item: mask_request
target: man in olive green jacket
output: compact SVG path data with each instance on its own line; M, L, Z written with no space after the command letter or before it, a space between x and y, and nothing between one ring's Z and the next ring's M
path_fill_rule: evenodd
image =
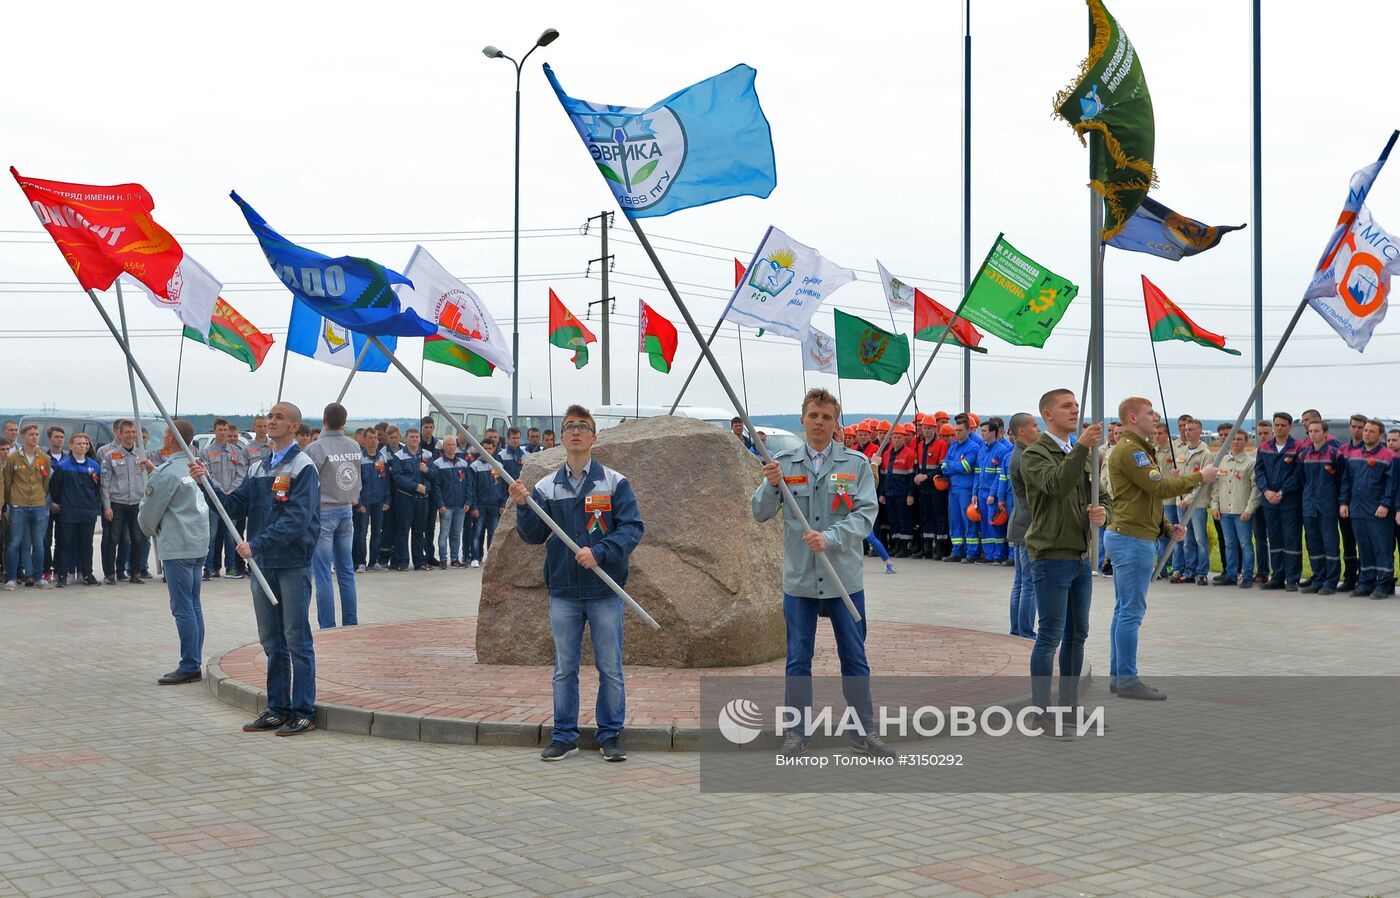
M1083 648L1087 636L1092 584L1089 556L1091 528L1105 524L1106 510L1090 502L1090 451L1102 441L1102 425L1089 424L1072 447L1069 441L1079 424L1080 405L1072 391L1059 388L1043 394L1038 408L1046 426L1041 438L1024 449L1019 465L1032 517L1025 537L1039 618L1038 631L1030 662L1033 704L1042 709L1050 707L1050 684L1057 648L1060 653L1059 707L1074 707L1078 701L1077 687L1083 664ZM1048 720L1040 723L1045 733L1057 730Z
M1164 534L1174 543L1185 537L1186 529L1182 524L1170 524L1163 515L1162 499L1185 494L1216 480L1217 470L1213 464L1204 464L1198 472L1179 477L1165 477L1156 464L1152 438L1156 416L1149 400L1133 396L1120 403L1119 416L1125 427L1124 443L1110 458L1110 476L1113 487L1113 517L1105 541L1115 563L1115 605L1110 631L1110 689L1121 698L1165 701L1166 695L1143 684L1138 678L1137 656L1138 633L1146 608L1146 595L1155 566L1157 541Z

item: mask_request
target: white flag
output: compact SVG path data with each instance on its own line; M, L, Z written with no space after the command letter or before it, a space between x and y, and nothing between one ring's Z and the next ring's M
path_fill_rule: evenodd
M473 291L450 273L423 246L417 246L402 273L414 283L412 288L402 285L394 287L404 308L413 308L422 319L437 323L439 336L452 341L484 359L509 375L514 371L511 349L485 305Z
M166 297L159 296L139 281L126 274L121 275L128 285L135 285L145 292L152 305L158 308L173 311L182 322L207 338L213 313L222 285L212 274L193 258L186 254L175 270L166 287Z
M824 299L841 286L856 280L854 272L830 262L816 250L793 240L777 228L770 226L743 280L736 288L724 315L725 320L744 326L767 329L777 335L801 341L811 319Z
M892 310L900 309L913 312L914 307L914 288L891 275L877 258L877 265L887 302Z
M1344 212L1339 226L1306 294L1309 303L1345 341L1350 348L1363 352L1373 332L1386 316L1391 274L1400 269L1400 244L1373 220L1366 205L1362 205L1347 229L1349 215Z
M802 343L803 361L803 369L807 371L817 371L834 375L838 374L836 355L836 345L833 337L810 325Z

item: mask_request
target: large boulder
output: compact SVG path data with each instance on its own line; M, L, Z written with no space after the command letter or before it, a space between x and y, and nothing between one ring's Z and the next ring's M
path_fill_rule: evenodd
M593 457L627 476L638 498L646 535L632 554L627 591L662 627L654 631L631 610L625 613L624 663L668 667L742 666L768 661L785 654L785 636L781 594L782 534L777 519L758 525L750 511L750 497L761 479L760 465L731 432L707 423L679 417L661 417L623 423L600 433ZM525 545L516 532L514 503L503 516L483 573L476 647L481 664L553 664L554 654L543 575L544 546ZM520 479L531 486L565 462L564 449L556 448L528 456ZM591 657L590 639L584 638L587 657Z

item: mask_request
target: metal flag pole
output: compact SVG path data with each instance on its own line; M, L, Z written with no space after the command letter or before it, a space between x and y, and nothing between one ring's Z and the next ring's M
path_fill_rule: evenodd
M437 410L456 431L465 434L473 449L482 461L486 461L509 486L516 481L496 458L485 450L476 436L459 421L411 372L382 342L378 337L367 337L409 381L412 386ZM596 575L653 629L660 629L659 624L605 571L599 567L594 569ZM531 497L526 501L529 507L572 552L578 553L581 549L556 522L555 523Z
M1155 341L1149 337L1149 342L1151 347L1155 372L1159 388L1159 397L1161 401L1161 414L1168 437L1169 452L1174 474L1180 475L1176 465L1174 442L1170 428L1171 419L1165 407L1165 396L1155 349Z
M198 458L175 426L174 421L143 371L135 359L128 344L93 290L87 288L86 292L125 355L130 371L139 379L184 453L191 462L197 462ZM208 498L229 532L236 535L237 541L244 542L244 536L231 519L206 476L198 481L205 491ZM252 573L271 603L277 605L279 601L262 573L255 559L249 558L248 563ZM138 440L140 434L138 425Z
M336 401L337 404L342 403L344 398L348 391L349 387L366 355L370 346L367 340L362 346L354 361L351 370L338 395Z
M972 77L971 0L964 0L964 52L962 162L962 238L963 270L962 284L964 295L969 291L972 276L970 267L971 253L971 124L972 114L971 91ZM971 411L971 367L972 353L970 348L965 347L963 353L963 389L964 411Z
M1222 443L1212 463L1217 467L1229 450L1234 434L1240 430L1246 417L1262 393L1263 386L1308 304L1309 300L1305 298L1300 302L1269 359L1261 372L1232 427ZM1203 507L1203 499L1208 500L1208 490L1200 489L1183 516L1188 521L1198 508ZM1384 164L1400 135L1400 131L1393 131L1378 160ZM1329 246L1329 250L1346 239L1355 222L1354 218ZM1170 553L1164 552L1158 560L1153 572L1152 580L1156 579L1165 565Z
M702 355L712 368L741 419L746 432L754 437L754 449L765 465L772 462L773 458L763 441L757 438L757 431L749 417L747 407L740 399L709 346L702 338L702 332L674 285L638 221L624 213L635 233L701 349ZM815 553L824 573L838 588L845 607L855 621L859 622L861 617L845 585L840 579L825 551ZM780 479L779 488L786 510L805 532L813 530L810 523L798 504L786 482Z
M133 417L136 434L136 443L139 461L147 460L145 445L143 440L138 398L134 374L132 368L134 364L128 356L128 377L133 409ZM129 338L120 278L115 281L118 308L121 326L121 335L123 343L129 345Z
M284 356L279 377L278 387L276 397L276 402L281 402L287 367L287 363L290 352L289 347L289 339L284 342ZM288 338L290 335L290 320L289 322ZM298 301L293 297L293 303Z
M910 386L911 392L913 389L912 370L917 367L916 354L916 343L911 329L910 350L910 365L906 367L905 374L906 383ZM887 295L886 302L893 333L898 336L899 330L892 307ZM917 394L914 395L914 403L916 414L918 411L918 405Z
M548 340L548 324L546 324L546 341L545 354L547 361L547 372L549 387L549 422L548 427L552 430L555 426L552 363L552 354ZM606 360L603 365L603 404L608 406L610 397L610 377ZM558 434L560 440L562 443L562 434Z
M1251 186L1251 285L1254 346L1253 351L1253 368L1256 378L1261 374L1263 362L1263 271L1262 248L1262 181L1261 158L1262 139L1261 124L1261 37L1260 28L1261 0L1252 0L1252 109L1251 154L1252 169ZM1263 393L1256 399L1255 414L1257 419L1264 419Z
M1093 189L1089 188L1091 207L1090 225L1091 269L1091 319L1090 354L1092 373L1091 422L1102 424L1105 417L1104 361L1104 300L1103 277L1104 245L1101 236L1103 221L1103 201ZM1100 447L1094 447L1091 453L1091 469L1090 500L1092 505L1098 505L1100 498ZM1097 572L1101 555L1098 528L1091 529L1090 557L1092 570Z
M970 286L964 293L963 297L944 328L932 352L914 382L913 387L905 399L892 423L892 428L879 443L874 457L881 456L900 419L913 399L914 395L952 331L954 326L971 294ZM984 268L1004 234L999 232L982 264Z
M639 394L640 396L640 360L642 352L642 318L639 314L638 321L638 337L636 351L636 366L634 386L634 420L640 417L639 411L640 405Z
M182 379L183 351L186 340L183 333L183 324L179 335L180 345L177 363L177 375L174 404L175 416L178 417L181 380Z
M1082 388L1078 396L1081 408L1089 403L1088 395L1094 352L1095 335L1091 325L1090 333L1087 346Z
M738 339L739 358L741 371L741 386L746 409L749 403L747 391L746 374L743 347L742 331L740 326L736 322L735 326ZM805 386L805 370L804 372L804 388Z
M668 414L674 415L676 410L692 380L705 360L705 353L702 352L697 358L681 387L674 401ZM705 343L707 348L712 346L725 320L724 314L729 309L727 304L725 310L721 314Z

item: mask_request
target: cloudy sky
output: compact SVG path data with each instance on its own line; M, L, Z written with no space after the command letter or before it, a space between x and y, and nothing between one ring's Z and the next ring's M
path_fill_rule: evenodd
M544 342L548 287L581 317L600 294L597 228L582 236L583 221L614 204L538 68L547 60L574 97L639 107L742 61L752 65L775 142L779 185L768 200L743 198L644 222L690 309L708 330L728 295L734 255L747 259L770 223L862 276L828 302L887 324L874 260L953 306L960 276L961 3L942 1L843 8L842 15L719 0L696 7L655 4L310 3L208 7L188 4L27 4L12 12L0 65L0 157L28 176L102 184L138 180L155 195L157 219L226 284L224 298L280 341L258 373L194 343L185 349L180 408L241 414L269 405L275 395L289 304L227 195L234 188L282 232L328 254L364 255L398 268L420 242L484 298L504 330L511 330L512 66L480 55L486 43L518 56L546 26L563 35L528 61L522 79L521 407L546 408L552 354L555 402L600 402L600 353L580 372ZM1111 250L1106 263L1108 396L1156 395L1138 278L1145 273L1205 327L1225 334L1240 359L1183 342L1159 345L1169 412L1232 417L1251 385L1250 233L1264 235L1264 351L1272 351L1335 221L1351 172L1375 158L1400 116L1385 92L1350 73L1386 74L1357 33L1395 33L1400 7L1337 0L1314 12L1304 5L1264 4L1264 227L1250 220L1249 5L1245 0L1119 1L1110 7L1136 44L1154 97L1161 202L1211 224L1250 224L1207 255L1177 263ZM1076 0L973 0L973 258L980 260L997 234L1084 288L1043 351L989 342L991 354L973 359L974 408L1006 412L1028 407L1048 385L1080 385L1089 327L1086 150L1050 112L1053 93L1071 80L1086 49L1086 7ZM120 354L15 187L0 203L0 375L8 387L5 405L119 410L130 404ZM1395 415L1400 322L1384 322L1364 356L1351 351L1309 310L1266 389L1266 405ZM625 222L614 227L613 402L633 400L637 298L684 325ZM797 344L769 338L744 340L748 395L755 414L792 410L803 388ZM180 341L172 316L128 295L134 349L169 402L173 398ZM347 400L353 415L414 414L419 397L393 372L358 377ZM311 410L334 398L345 372L296 355L287 366L287 396ZM920 393L921 405L954 410L962 393L958 355L937 359ZM698 351L684 331L674 373L641 372L642 403L668 403ZM504 374L485 380L431 364L425 380L435 391L511 393ZM895 410L903 390L871 382L843 382L848 408ZM1384 172L1369 204L1382 225L1400 223L1400 171ZM687 402L725 405L714 375L702 371ZM740 350L731 328L716 351L737 380ZM401 356L416 368L421 350L406 340ZM830 309L814 320L830 331Z

